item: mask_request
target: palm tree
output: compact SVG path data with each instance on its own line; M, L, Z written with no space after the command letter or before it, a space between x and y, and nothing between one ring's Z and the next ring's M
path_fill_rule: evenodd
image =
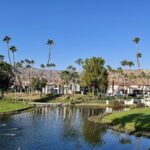
M125 74L124 70L123 72L124 84L124 94L126 94L126 80L127 74ZM123 67L127 66L128 65L128 61L126 60L124 60L120 62Z
M52 76L53 72L53 67L55 67L57 66L53 63L49 63L51 64L46 64L48 65L46 66L51 68L51 81L53 81L53 74ZM49 76L49 83L50 81L50 74Z
M143 57L141 56L143 55L139 52L138 43L140 42L140 38L139 37L135 37L133 40L133 41L136 45L136 56L138 69L140 70L140 63L139 58Z
M111 73L114 72L111 66L109 65L106 66L106 67L108 71L109 75L111 79L112 87L112 96L114 93L114 82L113 77Z
M54 43L53 40L49 39L48 40L46 44L49 46L49 50L48 57L47 64L40 68L42 68L43 69L40 75L40 79L41 77L41 75L42 77L45 70L47 66L48 68L48 64L50 64L51 56L51 47Z
M31 66L31 78L33 78L33 66L35 63L35 61L34 60L30 60L30 62L29 62Z
M119 79L124 77L123 73L123 69L120 67L119 66L116 70L116 73L119 75L118 78Z
M53 63L51 63L51 79L53 82L53 68L57 66Z
M0 62L3 62L4 60L4 56L2 55L0 55Z
M31 66L31 80L33 77L33 66L35 62L34 60L30 60L30 62L29 62ZM30 83L31 94L31 98L32 100L33 93L33 89L31 85L31 81Z
M73 72L71 71L76 71L76 68L71 65L70 64L67 68L67 70Z
M79 58L74 62L80 66L82 66L84 63L83 59Z
M22 63L21 62L17 62L16 64L16 68L21 68L22 67Z
M42 70L40 77L41 79L43 77L44 69L45 69L45 65L43 64L40 65L40 66Z
M121 65L125 67L125 66L129 66L130 67L134 66L134 63L131 61L123 60L122 62L121 60ZM125 90L126 84L125 86L126 82L126 78L128 78L128 74L123 73L124 79L124 92L125 94Z
M21 80L21 73L19 77L18 75L18 80L20 80L21 85L20 83L21 89L20 87L20 92L22 95L23 103L25 104L23 90L23 86ZM16 70L20 70L23 66L22 60L21 62L17 62L16 65Z
M17 50L15 46L11 46L9 49L13 54L13 65L15 77L14 85L15 91L15 102L17 98L17 94L16 83L17 74L16 69L15 57L15 53Z
M25 62L25 66L28 71L28 75L29 85L29 90L30 100L31 102L31 71L32 65L31 64L31 60L27 59L25 59L24 62Z
M9 63L12 65L10 54L9 43L11 39L9 36L5 36L3 40L4 43L5 41L7 48L8 55L9 61Z
M134 65L133 61L128 61L127 65L130 67L134 66Z
M15 70L15 53L17 50L15 46L11 46L10 49L10 50L13 54L13 58L14 68Z
M49 47L49 51L47 64L50 64L51 54L51 47L54 43L53 40L49 39L48 38L47 44Z
M43 64L40 65L41 68L45 68L45 65Z

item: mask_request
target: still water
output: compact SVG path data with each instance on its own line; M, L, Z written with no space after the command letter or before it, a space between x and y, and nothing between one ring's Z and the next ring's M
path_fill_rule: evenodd
M141 137L130 136L126 134L117 132L110 129L106 129L106 128L100 125L89 122L87 118L94 115L98 115L104 112L104 109L85 108L63 107L57 108L46 108L36 109L14 115L0 117L0 150L18 150L18 146L20 150L112 150L148 150L150 147L150 139L145 138Z

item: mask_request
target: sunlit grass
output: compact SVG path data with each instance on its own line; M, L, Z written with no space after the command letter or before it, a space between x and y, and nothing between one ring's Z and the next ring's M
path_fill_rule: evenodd
M29 105L25 104L18 102L14 103L16 102L4 101L6 100L1 100L0 103L0 110L1 114L3 112L9 112L18 110L28 108L28 106Z
M150 108L144 108L140 109L136 108L137 109L132 109L129 111L115 112L109 115L104 116L100 121L101 123L105 123L110 124L112 125L114 129L123 130L130 132L139 131L149 131L150 133Z

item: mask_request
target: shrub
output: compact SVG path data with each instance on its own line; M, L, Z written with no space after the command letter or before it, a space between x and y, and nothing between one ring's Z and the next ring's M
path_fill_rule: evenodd
M123 102L119 101L116 101L116 100L112 102L112 107L115 108L119 108L123 107L124 103L123 105Z
M145 104L141 103L137 103L136 107L139 108L144 108L145 106Z

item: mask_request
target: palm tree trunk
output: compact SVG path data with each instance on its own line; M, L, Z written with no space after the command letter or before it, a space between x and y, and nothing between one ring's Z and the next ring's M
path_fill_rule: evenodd
M30 76L30 67L29 70L29 91L30 103L31 101L31 89Z
M52 70L52 66L51 69L51 79L53 82Z
M49 52L47 64L51 63L50 62L51 52L51 47L50 45Z
M8 53L9 63L12 65L11 59L10 55L9 44L7 44L7 49Z
M31 99L32 101L33 94L33 90L32 85L31 87ZM33 78L33 65L31 68L31 78ZM31 83L29 84L31 85ZM30 78L30 80L31 80L31 79Z
M42 71L40 77L42 76L47 66L48 63L49 65L50 61L51 51L51 47L50 45L49 51L47 64L46 65Z
M16 70L15 61L15 56L13 51L13 58L14 70L15 79L14 83L15 93L15 103L17 99L17 95L16 84L16 78L17 78L16 74Z
M140 64L138 54L139 54L138 45L139 44L136 44L136 48L137 50L136 54L137 62L138 69L140 70Z

